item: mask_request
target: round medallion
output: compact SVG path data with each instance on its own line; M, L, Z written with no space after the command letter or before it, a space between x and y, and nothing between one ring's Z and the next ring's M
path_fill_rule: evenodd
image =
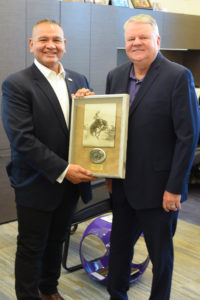
M99 164L97 163L101 163L106 159L106 155L105 151L99 148L95 148L91 150L90 153L90 160L94 163Z

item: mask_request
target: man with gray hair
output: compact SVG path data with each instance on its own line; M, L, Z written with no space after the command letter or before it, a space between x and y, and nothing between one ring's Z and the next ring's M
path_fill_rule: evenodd
M187 199L187 183L199 134L199 113L193 78L191 72L183 66L172 62L163 57L159 51L160 47L160 38L156 22L150 15L135 15L124 24L126 53L131 61L109 72L107 77L106 94L113 94L128 93L130 97L130 105L127 152L126 175L125 180L119 179L107 180L109 190L112 194L113 210L113 218L109 264L108 287L111 300L127 300L132 259L134 254L134 246L143 231L145 241L153 267L153 276L150 300L169 300L173 267L173 238L177 224L178 212L181 208L181 203Z

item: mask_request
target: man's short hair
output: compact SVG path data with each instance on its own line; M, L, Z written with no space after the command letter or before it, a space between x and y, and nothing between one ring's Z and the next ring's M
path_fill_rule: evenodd
M124 30L126 30L127 26L130 22L137 23L144 23L151 24L153 28L154 32L157 35L155 36L159 36L159 31L158 26L155 19L149 15L141 14L137 15L131 17L125 22L124 26Z
M61 25L56 21L52 19L42 19L38 21L37 21L33 27L32 31L32 35L34 30L38 25L39 25L43 23L51 24L56 25L57 25L62 29Z

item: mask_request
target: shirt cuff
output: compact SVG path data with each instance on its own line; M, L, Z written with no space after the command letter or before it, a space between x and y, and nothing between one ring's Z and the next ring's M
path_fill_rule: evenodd
M68 169L70 165L67 166L67 167L56 180L58 183L62 183L67 173Z

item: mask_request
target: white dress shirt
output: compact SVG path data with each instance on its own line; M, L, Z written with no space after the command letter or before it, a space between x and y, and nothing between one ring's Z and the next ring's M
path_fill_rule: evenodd
M48 81L52 87L58 99L63 112L63 113L67 126L69 125L69 102L68 91L65 79L65 71L61 63L60 64L60 72L57 74L53 71L41 64L35 59L34 62L35 64Z
M45 77L48 81L53 89L57 97L61 107L67 126L69 125L69 100L68 91L65 79L65 71L61 63L60 64L60 71L57 75L55 71L51 70L38 62L37 59L34 59L34 62L37 67ZM69 167L69 164L68 166L57 179L57 182L62 183Z

